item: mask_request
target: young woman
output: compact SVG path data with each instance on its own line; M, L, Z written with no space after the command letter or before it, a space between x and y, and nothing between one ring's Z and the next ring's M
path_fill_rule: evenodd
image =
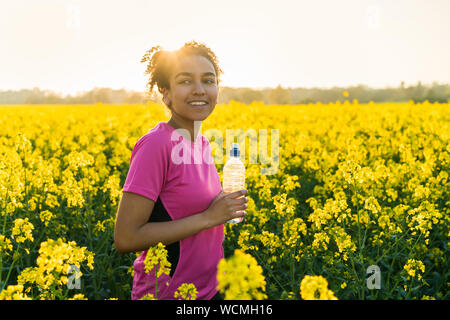
M132 152L129 171L124 186L117 214L114 236L115 248L121 253L143 251L134 263L134 273L132 299L139 299L150 293L155 294L155 279L154 272L145 273L144 262L148 248L161 242L166 246L171 267L171 274L158 277L158 299L174 299L174 292L182 283L193 283L198 291L197 299L215 299L219 297L217 289L217 265L223 254L224 223L233 218L244 216L247 205L246 189L227 194L223 193L219 177L213 161L199 161L194 159L196 150L200 147L202 153L212 157L209 140L199 132L197 124L206 119L213 111L217 102L220 69L215 54L203 44L191 41L175 52L161 51L159 46L151 48L144 56L142 62L149 61L146 72L150 77L148 84L151 92L156 83L164 102L171 111L171 119L167 122L160 122L137 141Z

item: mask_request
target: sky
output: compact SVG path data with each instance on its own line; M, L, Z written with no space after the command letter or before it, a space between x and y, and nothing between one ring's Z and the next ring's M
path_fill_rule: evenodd
M450 1L446 0L235 0L218 1L206 0L175 1L171 0L13 0L0 0L0 90L16 90L37 87L64 94L73 94L99 87L144 91L147 80L145 65L139 61L148 49L157 45L168 50L178 49L191 39L206 44L217 55L220 68L225 72L221 77L221 86L256 88L273 87L342 87L363 84L373 87L399 86L403 80L407 86L418 83L430 84L434 81L441 83L450 83L450 18Z

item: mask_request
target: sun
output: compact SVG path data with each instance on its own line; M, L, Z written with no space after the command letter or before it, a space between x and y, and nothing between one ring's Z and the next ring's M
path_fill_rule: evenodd
M186 41L181 41L170 39L169 39L165 41L162 41L160 45L161 45L162 49L168 51L173 51L173 52L179 49L183 46Z

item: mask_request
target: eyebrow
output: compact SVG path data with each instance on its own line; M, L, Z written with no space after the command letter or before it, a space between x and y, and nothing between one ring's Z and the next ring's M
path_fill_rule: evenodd
M186 72L182 72L178 73L175 77L176 78L179 76L192 76L192 73ZM201 75L206 76L214 76L215 78L215 74L211 72L206 72Z

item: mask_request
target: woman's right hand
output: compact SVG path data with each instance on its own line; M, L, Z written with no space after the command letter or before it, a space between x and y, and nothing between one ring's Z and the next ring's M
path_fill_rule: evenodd
M245 189L237 191L227 194L221 191L211 203L208 209L202 213L207 221L208 228L223 224L232 219L244 217L246 214L245 209L247 208L247 204L248 198L244 196L249 192Z

